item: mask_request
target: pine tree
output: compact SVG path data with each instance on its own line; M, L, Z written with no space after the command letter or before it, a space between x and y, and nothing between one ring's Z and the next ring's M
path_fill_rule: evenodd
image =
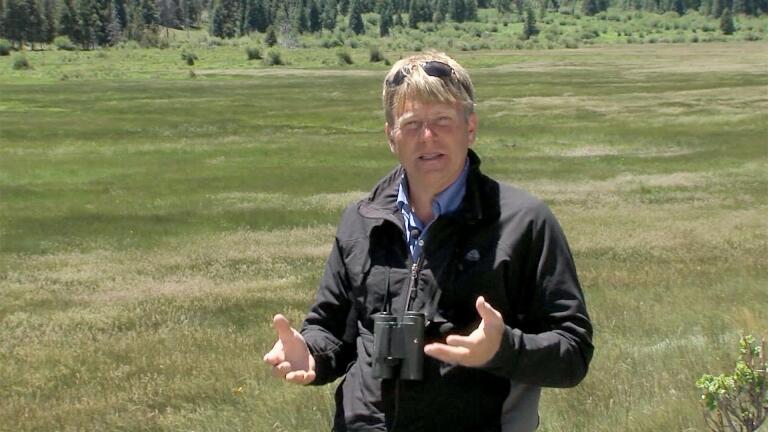
M122 28L116 6L113 2L111 10L112 10L110 22L107 28L108 32L108 41L109 45L114 45L118 43L122 40Z
M96 5L94 0L79 0L77 5L78 19L80 26L79 39L75 41L81 45L85 49L93 49L96 45L97 39L98 15L96 11Z
M56 4L56 0L43 0L43 12L45 23L43 31L44 35L44 42L51 43L57 35L57 23L56 19L57 13Z
M686 12L687 7L685 1L686 0L674 0L673 7L673 9L678 15L683 16Z
M113 0L113 4L116 12L121 29L126 29L128 22L128 14L127 9L126 0Z
M248 32L253 31L257 31L261 33L265 32L270 24L269 14L263 0L249 0L246 7L247 7L245 30Z
M473 21L477 20L477 10L478 8L476 0L465 0L465 20L469 21Z
M441 23L446 20L450 10L449 7L449 0L437 0L435 3L432 21L436 23Z
M379 11L380 16L379 27L379 31L380 37L387 37L390 33L390 28L392 25L392 7L390 3L385 1L381 7Z
M712 6L710 11L712 16L715 17L721 17L725 8L726 4L726 0L713 0Z
M424 22L431 21L432 17L432 13L429 4L427 0L411 0L409 12L409 19L408 23L409 27L414 28L418 28L418 23Z
M517 14L520 19L522 20L524 13L524 9L525 3L524 5L524 0L514 0L515 8ZM575 1L574 4L575 6Z
M348 14L350 5L350 0L340 0L338 3L338 13L342 15L342 16L346 16Z
M34 50L34 43L45 43L47 38L46 35L46 24L44 15L37 0L21 0L27 4L24 7L28 14L28 26L26 30L27 39L31 42Z
M212 21L211 32L214 36L224 38L234 38L237 34L240 27L239 19L240 15L239 10L239 3L235 0L220 0L217 4L214 9Z
M29 26L29 15L26 7L25 0L6 0L3 17L4 25L4 34L12 43L16 42L18 47L22 47L24 42L28 41L28 36L27 29Z
M720 21L720 29L724 35L731 35L736 31L732 13L730 8L725 8L721 16Z
M109 27L112 17L112 0L96 0L94 4L95 23L96 45L107 45L110 43L109 32Z
M511 12L511 0L495 0L495 5L499 13L506 14Z
M356 34L361 34L365 33L365 26L362 18L360 0L352 0L350 4L349 9L348 27Z
M292 19L292 28L297 32L301 34L306 32L309 28L308 17L305 10L299 2L292 7L290 15Z
M593 16L599 12L600 8L599 4L597 0L584 0L582 4L582 13L587 16Z
M536 35L540 32L537 26L534 11L530 5L526 7L525 14L525 18L523 30L523 37L526 41L531 37Z
M308 10L307 15L308 17L309 31L313 33L319 32L322 28L322 24L321 13L320 9L317 4L316 0L309 0Z
M456 22L464 22L466 19L466 6L464 0L451 0L450 7L450 11L451 19Z
M140 0L139 6L141 15L141 21L144 26L150 28L158 26L160 22L159 14L154 0Z
M337 4L335 0L325 0L322 15L322 24L323 28L328 30L332 30L336 27L337 11Z
M752 0L733 0L733 14L741 14L757 16L758 15L756 2Z
M78 43L82 38L81 33L81 26L78 13L73 0L63 0L63 8L60 15L58 33L62 35L66 35L68 37L74 42Z

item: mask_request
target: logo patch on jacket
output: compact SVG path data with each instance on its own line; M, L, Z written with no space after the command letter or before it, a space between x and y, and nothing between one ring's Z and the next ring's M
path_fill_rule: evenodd
M476 262L480 260L480 254L478 250L476 249L471 249L465 256L465 260L471 262Z

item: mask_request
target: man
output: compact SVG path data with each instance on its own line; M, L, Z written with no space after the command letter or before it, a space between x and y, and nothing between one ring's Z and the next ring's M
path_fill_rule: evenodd
M541 387L567 387L577 385L586 374L592 354L592 329L569 248L557 220L543 203L518 189L494 181L480 172L478 156L469 148L475 140L478 125L472 81L462 66L444 54L427 52L398 61L386 76L383 92L386 139L401 164L378 183L368 197L345 209L317 296L299 333L279 314L272 320L279 339L264 359L277 377L297 384L324 384L344 376L337 390L334 431L532 431L538 427L538 405ZM423 376L420 380L378 379L373 372L374 358L373 314L388 311L397 316L406 308L426 315Z

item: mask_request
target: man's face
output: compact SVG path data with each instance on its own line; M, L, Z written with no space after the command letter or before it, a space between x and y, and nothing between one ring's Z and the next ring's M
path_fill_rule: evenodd
M436 194L448 187L461 174L466 158L468 149L474 141L477 122L474 112L466 119L461 103L450 103L407 101L402 111L397 115L393 124L386 123L385 128L391 151L396 155L407 173L410 187L421 188L423 193Z

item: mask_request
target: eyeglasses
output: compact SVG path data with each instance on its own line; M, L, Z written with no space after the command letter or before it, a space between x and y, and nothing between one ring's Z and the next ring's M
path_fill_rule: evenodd
M430 61L420 64L420 66L428 76L443 78L449 77L452 75L453 71L452 67L444 62L436 61ZM391 80L387 80L386 85L392 87L396 87L402 84L408 74L405 73L403 69L399 69Z

